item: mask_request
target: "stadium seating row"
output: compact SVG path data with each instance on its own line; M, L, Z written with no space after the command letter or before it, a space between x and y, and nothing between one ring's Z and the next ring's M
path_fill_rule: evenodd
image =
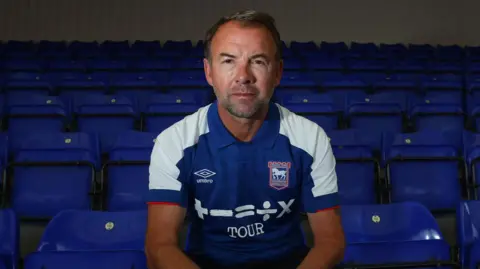
M137 41L131 44L127 41L85 42L74 41L70 43L62 42L43 41L36 43L32 42L12 41L0 44L0 54L18 57L40 56L45 57L59 57L66 56L87 57L116 56L120 55L124 57L141 57L146 55L165 56L181 56L185 55L196 56L203 56L204 45L202 41L194 45L191 40L177 41L168 40L162 45L157 41ZM326 57L334 56L344 58L369 58L376 59L393 58L434 59L445 61L457 61L465 59L477 60L480 53L478 47L442 46L434 46L426 44L411 44L407 46L400 44L382 44L378 46L372 43L362 43L354 42L349 45L343 42L335 43L322 42L319 47L315 42L303 42L293 41L288 45L284 41L282 47L284 56L289 57L295 55L310 55L314 54Z
M470 99L465 108L459 95L446 93L407 94L400 92L383 92L370 94L360 91L339 91L321 93L310 90L292 92L279 90L275 94L276 101L287 108L316 122L326 130L351 128L375 129L381 131L401 132L408 123L415 130L432 129L436 130L449 129L463 130L466 117L475 123L480 103L480 97L475 96ZM33 130L62 130L63 124L70 123L74 120L91 121L96 119L127 120L129 124L123 124L119 130L134 129L133 120L143 117L146 122L158 117L169 124L211 102L211 92L206 90L192 90L190 91L174 91L169 93L157 91L134 92L120 94L84 93L68 91L56 96L36 94L13 94L6 97L0 95L0 115L5 116L9 122L3 128L15 133ZM168 125L158 122L145 126L143 130L160 132ZM19 121L28 121L29 125L18 124ZM44 122L56 122L53 126ZM79 127L83 132L85 127Z
M171 57L159 58L150 58L149 57L128 59L121 58L113 59L73 59L69 58L51 59L6 59L0 60L0 70L7 71L23 71L27 70L32 71L66 71L89 72L107 70L123 71L152 69L159 70L192 69L203 69L203 58L198 57L185 57L175 58ZM374 70L381 71L400 72L399 71L444 73L448 71L452 73L456 73L469 72L478 73L480 68L477 62L444 62L420 60L401 60L393 59L389 60L365 59L352 59L346 60L342 59L330 58L326 59L318 56L305 56L304 58L300 57L296 57L284 58L284 70L319 70L374 71Z
M13 208L21 218L48 218L65 209L100 209L110 211L136 210L145 208L145 197L148 192L148 168L151 152L157 133L126 131L118 134L106 157L102 159L101 150L97 136L87 133L37 132L23 136L17 148L8 153L7 138L5 134L1 140L1 167L6 170L2 186L2 195L4 206ZM404 134L383 133L379 137L360 130L343 130L328 132L336 159L340 193L342 204L370 204L412 201L419 202L432 211L452 210L461 199L478 199L479 195L477 174L480 167L480 134L468 133L429 131Z
M343 206L341 211L347 246L345 256L341 265L346 268L454 268L458 265L462 268L477 268L480 261L478 229L480 224L480 201L469 201L456 204L458 245L452 248L445 240L435 219L425 207L418 203L408 202L385 205L355 205ZM91 268L95 269L114 268L137 269L146 268L144 249L146 222L146 210L115 212L107 212L80 210L67 210L59 213L47 225L36 251L28 255L24 261L24 269L65 268L78 269ZM0 268L18 268L18 240L19 228L15 213L8 208L0 212L0 236L2 243L0 250Z

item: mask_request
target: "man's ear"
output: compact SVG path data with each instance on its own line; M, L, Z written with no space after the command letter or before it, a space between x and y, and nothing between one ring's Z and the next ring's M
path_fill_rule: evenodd
M210 61L206 58L204 58L203 61L204 66L204 70L205 76L207 81L210 86L213 86L212 71L212 67Z

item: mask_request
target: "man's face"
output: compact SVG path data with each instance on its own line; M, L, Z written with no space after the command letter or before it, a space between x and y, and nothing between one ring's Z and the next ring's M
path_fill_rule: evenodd
M270 101L274 89L280 82L283 67L283 63L275 59L276 51L276 46L273 38L267 28L260 26L244 26L235 21L224 24L220 27L213 38L210 51L211 59L211 63L204 59L204 67L207 80L214 89L219 104L224 108L232 115L239 118L248 118L252 117L264 106Z

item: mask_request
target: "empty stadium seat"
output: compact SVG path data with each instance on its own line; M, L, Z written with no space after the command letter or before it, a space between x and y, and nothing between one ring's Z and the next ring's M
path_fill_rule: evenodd
M119 134L114 144L109 153L109 158L103 169L103 177L107 187L106 192L106 210L111 211L120 211L146 209L146 201L145 196L148 192L149 165L151 152L156 139L157 133L151 133L132 131Z
M329 92L334 98L336 105L341 106L345 106L345 100L348 94L353 93L363 92L368 89L368 85L363 81L356 76L352 75L342 75L338 76L325 77L320 84L322 90Z
M423 92L446 92L452 95L456 96L456 98L462 98L462 91L463 87L462 76L458 75L450 74L440 74L438 75L424 76L420 82L420 86Z
M111 251L144 250L144 245L147 222L147 211L143 210L116 212L109 212L82 210L65 210L55 215L46 227L38 246L37 252L66 251Z
M374 156L374 151L371 142L371 136L366 132L363 133L358 130L337 130L328 132L327 131L336 161L336 168L338 179L340 198L342 205L357 204L375 204L379 200L377 192L379 185L379 163Z
M477 268L480 263L480 243L478 231L479 231L480 219L480 201L464 201L459 204L456 213L456 218L457 240L459 248L459 257L463 268Z
M143 110L150 95L154 94L156 92L160 91L160 84L155 80L154 76L150 73L121 73L114 76L110 85L110 91L117 94L128 97L134 106L138 110Z
M80 96L74 100L74 109L77 131L89 133L98 135L102 152L107 152L115 141L117 135L121 132L134 129L138 114L135 110L134 104L126 97L119 95L88 94Z
M68 112L63 102L58 97L54 96L37 95L33 94L29 95L25 94L9 98L6 109L6 114L8 118L8 132L13 136L19 135L40 130L53 131L63 131L67 120Z
M406 202L386 205L349 205L342 206L342 222L347 245L342 265L346 268L381 268L449 268L454 265L450 247L443 237L435 219L425 207L417 203Z
M63 269L67 268L72 269L83 269L87 268L92 269L103 269L107 268L124 269L147 269L146 258L143 251L73 251L65 252L37 252L31 253L25 258L24 269Z
M385 133L383 139L383 152L386 163L386 173L390 202L418 201L432 210L450 210L455 208L462 196L466 173L461 151L461 140L456 132L425 131L416 133L398 134Z
M14 155L9 172L11 176L10 187L10 204L18 215L25 218L48 218L65 209L91 209L92 194L96 194L95 171L99 164L99 146L96 137L84 133L36 132L24 137Z
M152 95L143 114L143 131L150 132L159 133L183 118L188 115L197 111L200 107L205 105L204 103L195 98L195 96L189 95L182 95L171 93L161 93Z
M338 128L341 113L341 109L337 108L332 98L329 94L321 93L295 93L292 90L289 95L285 94L280 103L285 107L293 112L303 116L320 125L324 130L332 130Z
M433 93L428 93L423 96L410 96L409 103L409 117L414 126L415 130L419 131L428 130L436 130L440 131L455 130L463 130L465 121L463 108L462 99L448 93L441 93L435 92Z
M406 96L400 92L382 92L374 94L367 94L363 92L357 92L355 93L350 93L347 97L345 112L348 122L350 128L381 132L402 132L404 128L404 113L406 109Z
M41 80L8 80L3 87L4 90L7 96L13 96L21 94L21 95L26 94L37 94L48 95L53 92L53 85L49 81Z

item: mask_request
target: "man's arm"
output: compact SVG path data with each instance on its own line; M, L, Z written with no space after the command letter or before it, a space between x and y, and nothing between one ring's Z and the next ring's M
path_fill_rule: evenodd
M178 240L178 233L180 230L184 221L186 210L180 206L163 204L149 204L148 209L148 219L146 239L146 253L149 269L176 269L180 268L189 269L199 269L199 267L193 262L180 250Z
M336 208L324 210L314 213L308 213L308 218L314 237L314 245L298 268L299 269L331 269L342 261L345 247L345 241L339 212L340 208L336 206Z
M313 136L311 149L313 160L311 166L305 172L305 177L303 181L303 191L302 195L304 208L307 213L309 221L314 237L314 246L299 267L299 269L330 269L342 261L344 253L345 241L341 220L339 213L339 200L336 170L336 163L328 136L325 133L320 127L316 126L316 131L310 132L315 135Z
M183 150L185 146L175 127L169 128L160 134L157 138L152 151L149 169L148 220L145 250L148 264L150 269L194 269L199 268L180 250L178 242L178 233L183 224L188 206L188 189L183 174L190 169L185 166Z

